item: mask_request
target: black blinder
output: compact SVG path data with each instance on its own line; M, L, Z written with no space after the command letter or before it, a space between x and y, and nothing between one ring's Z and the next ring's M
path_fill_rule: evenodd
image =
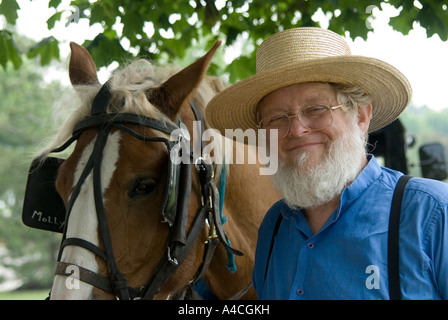
M190 192L185 192L185 190L179 190L180 186L190 188L191 181L191 177L184 182L185 178L180 178L187 174L188 177L188 170L191 170L191 166L187 167L190 169L185 169L186 165L182 161L184 158L189 164L191 159L190 138L188 131L186 127L179 118L177 121L178 128L175 133L171 131L171 136L177 136L175 141L167 141L166 144L168 149L169 161L168 177L161 211L165 221L169 224L170 227L176 224L176 219L179 220L177 216L181 211L181 215L184 212L185 202L188 203L185 198L189 198ZM186 155L182 153L186 151Z
M59 167L63 163L63 159L52 157L47 157L42 162L40 158L33 161L29 171L22 213L22 221L26 226L38 229L62 233L64 229L66 209L62 199L56 190L55 183Z
M181 164L169 161L168 175L164 198L161 211L164 218L167 223L171 226L174 224L176 216L177 206L177 202L179 190L179 180L181 169Z

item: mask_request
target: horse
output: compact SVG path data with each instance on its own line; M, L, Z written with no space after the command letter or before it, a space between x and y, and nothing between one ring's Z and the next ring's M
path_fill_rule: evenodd
M199 279L217 299L256 299L255 290L250 286L258 228L267 210L280 197L268 176L258 174L262 163L237 163L235 157L240 147L249 156L256 152L252 146L220 136L209 154L202 154L202 150L212 142L203 140L200 133L209 128L205 114L206 105L214 95L225 88L224 80L205 74L220 43L218 42L202 57L184 69L171 66L157 66L144 59L138 59L115 71L105 85L99 82L95 63L86 49L72 42L69 69L69 77L79 101L78 106L48 145L40 152L42 161L53 152L58 152L75 142L70 154L59 167L56 179L56 188L67 209L65 225L53 284L50 294L50 299L168 299L183 298ZM186 151L194 135L200 135L199 144ZM182 152L182 159L191 160L189 164L176 161Z

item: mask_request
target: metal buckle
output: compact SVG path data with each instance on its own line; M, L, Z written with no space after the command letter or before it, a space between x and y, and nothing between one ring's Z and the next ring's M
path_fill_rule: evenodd
M178 263L178 260L176 258L172 258L171 255L171 250L169 246L168 247L167 254L168 260L172 265L176 266L180 265Z

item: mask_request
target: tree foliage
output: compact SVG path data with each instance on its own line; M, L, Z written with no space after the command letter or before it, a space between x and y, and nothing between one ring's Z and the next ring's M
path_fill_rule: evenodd
M211 41L224 40L225 46L230 47L238 38L244 38L244 46L251 48L246 54L233 60L225 69L235 80L253 73L255 68L255 47L267 37L281 30L297 26L319 26L314 13L322 11L328 18L328 28L340 34L349 34L351 38L360 37L366 39L370 25L368 20L374 7L380 8L386 3L400 9L400 14L390 19L390 26L406 35L413 27L414 23L418 23L427 30L427 36L437 34L445 41L448 36L448 12L446 4L439 0L420 0L416 1L402 0L285 0L281 1L267 0L176 0L170 1L136 0L131 1L113 0L94 1L84 0L72 0L70 8L72 15L67 19L61 7L61 0L50 0L48 6L57 10L47 21L48 29L54 28L56 21L64 20L65 24L75 23L80 19L88 19L90 25L98 24L102 25L102 31L92 40L86 40L83 45L87 47L99 67L108 65L114 60L128 58L132 56L141 56L156 60L166 56L169 59L184 57L186 49L199 43L202 50L211 47ZM14 42L14 35L8 26L14 26L17 20L19 7L16 0L3 0L0 6L0 14L6 18L8 24L0 33L0 64L5 67L7 61L12 61L15 68L19 68L22 63ZM58 39L50 37L39 42L27 51L28 57L40 57L41 65L46 65L53 59L59 59Z
M0 138L0 147L2 151L0 155L0 250L0 266L14 270L15 276L26 286L34 288L41 287L48 287L51 283L56 260L55 255L60 241L59 236L38 230L32 230L24 226L21 219L21 214L28 169L37 146L41 143L43 138L52 133L53 121L52 122L53 103L61 92L61 86L57 83L46 84L43 80L44 71L40 69L31 61L25 58L22 67L18 70L0 70ZM0 284L4 280L0 273Z

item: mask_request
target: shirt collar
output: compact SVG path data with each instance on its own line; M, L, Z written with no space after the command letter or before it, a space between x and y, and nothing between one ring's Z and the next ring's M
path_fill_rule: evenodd
M350 202L355 199L380 177L381 173L381 168L378 163L376 159L373 155L368 155L368 163L355 180L343 191L340 203Z

